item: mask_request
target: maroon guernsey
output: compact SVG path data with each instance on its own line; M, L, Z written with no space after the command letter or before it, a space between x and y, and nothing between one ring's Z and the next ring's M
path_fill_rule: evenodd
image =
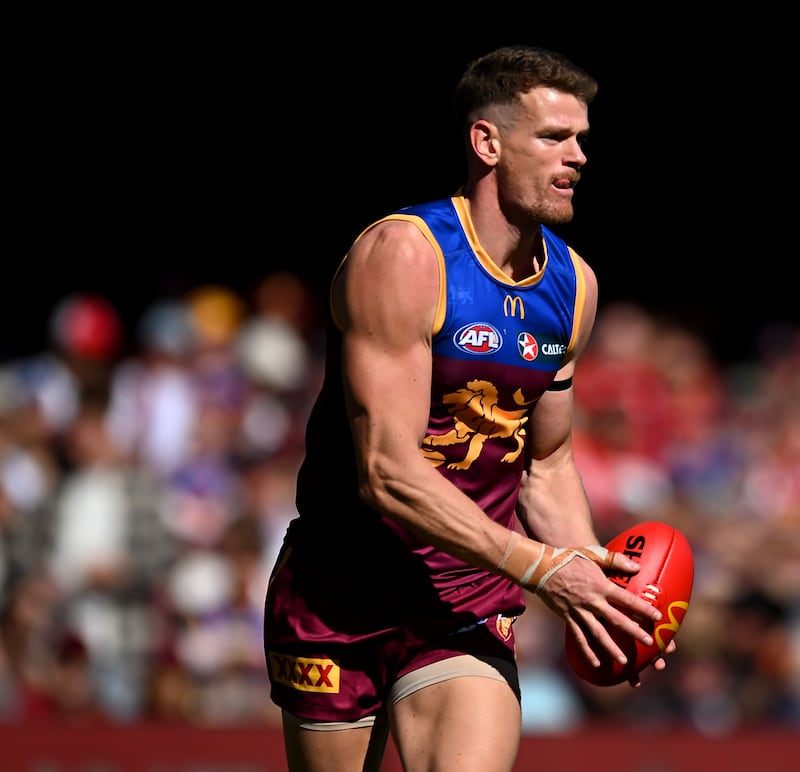
M265 646L274 702L304 717L322 720L354 720L375 711L386 689L405 669L455 653L437 655L452 634L488 623L493 627L489 648L498 640L513 647L511 621L525 609L522 588L507 579L476 568L421 541L395 523L359 502L352 440L341 385L338 328L330 324L325 380L307 426L305 458L297 478L297 518L291 522L266 596ZM433 365L429 427L420 451L438 471L479 505L495 522L514 528L515 506L525 459L526 425L530 411L551 383L573 342L584 294L582 275L576 268L577 257L563 241L543 227L546 255L539 272L516 284L500 271L483 251L476 238L464 199L459 196L397 211L388 218L415 221L434 246L442 262L443 290L433 333Z

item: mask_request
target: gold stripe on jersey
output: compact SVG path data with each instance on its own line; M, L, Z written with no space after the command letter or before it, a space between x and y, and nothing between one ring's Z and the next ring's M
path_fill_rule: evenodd
M440 277L437 307L431 331L435 335L440 331L444 321L446 310L446 280L444 256L441 247L431 231L427 223L420 217L416 215L407 215L400 213L393 213L367 226L355 239L354 244L358 242L366 233L378 225L390 221L403 221L415 224L434 250L438 265L438 272ZM336 270L329 293L329 303L333 319L339 330L343 329L342 320L336 312L333 301L333 288L341 273L347 258L345 255Z
M576 287L573 327L571 337L567 348L567 352L571 351L574 347L577 335L580 328L585 304L586 286L585 276L581 264L581 260L577 253L570 247L568 247L569 254L575 267Z

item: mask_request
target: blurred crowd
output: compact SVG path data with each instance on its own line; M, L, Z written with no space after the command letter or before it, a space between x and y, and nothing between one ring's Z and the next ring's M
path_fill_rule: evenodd
M201 285L179 295L154 299L130 325L107 298L87 293L67 295L53 310L41 352L0 363L0 723L58 722L87 725L149 721L215 726L278 724L280 718L269 699L262 647L262 605L268 574L294 507L295 474L302 458L305 422L323 375L323 302L311 287L291 272L267 273L246 296L225 285ZM800 330L791 325L765 325L753 360L720 364L696 332L630 303L602 307L593 339L576 376L576 453L603 542L639 520L661 520L681 528L693 546L696 563L693 599L665 673L646 672L642 689L593 687L573 677L564 661L564 626L534 597L517 625L525 732L560 732L594 721L688 725L704 733L720 735L754 723L800 727Z

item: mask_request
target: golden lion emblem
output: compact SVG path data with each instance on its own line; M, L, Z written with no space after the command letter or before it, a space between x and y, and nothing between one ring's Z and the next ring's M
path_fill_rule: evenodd
M426 435L422 445L422 454L437 467L445 461L443 454L434 448L469 443L463 461L449 463L446 468L456 470L467 470L479 456L487 440L515 438L516 448L503 456L501 462L508 463L515 461L522 452L525 441L524 425L528 420L526 409L508 410L498 407L498 396L496 387L490 381L474 380L467 383L466 387L444 396L443 401L454 418L454 428L442 435ZM520 389L513 394L514 402L521 406L528 405Z

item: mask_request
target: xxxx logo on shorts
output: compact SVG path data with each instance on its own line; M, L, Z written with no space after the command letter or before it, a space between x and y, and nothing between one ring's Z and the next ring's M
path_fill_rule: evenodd
M340 687L340 668L333 660L322 658L295 657L270 651L268 654L273 680L300 691L331 693L339 693Z

